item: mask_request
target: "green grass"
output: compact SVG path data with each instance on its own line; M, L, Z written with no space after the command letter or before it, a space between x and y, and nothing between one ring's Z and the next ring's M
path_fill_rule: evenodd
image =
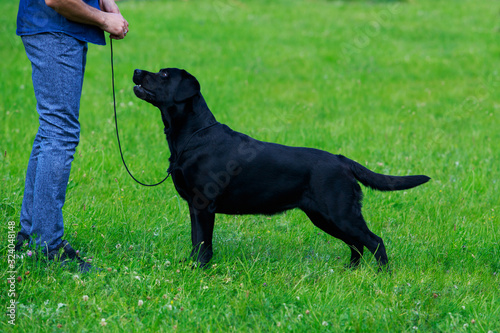
M114 43L121 137L129 166L142 181L153 182L165 175L169 153L158 110L133 96L132 69L158 70L163 67L182 67L199 78L206 101L219 121L259 139L290 145L314 147L345 155L378 172L400 175L425 174L433 178L429 184L403 192L381 193L365 189L364 214L372 231L385 239L393 274L377 273L373 256L368 253L359 270L345 270L350 252L346 245L316 229L299 210L276 216L217 216L213 268L192 271L189 265L178 263L190 253L190 223L186 204L179 198L170 180L155 189L137 186L127 175L121 163L114 133L110 80L109 47L90 46L81 109L82 131L65 203L65 239L105 270L97 274L83 275L29 258L16 260L16 271L23 281L15 283L17 306L15 327L2 318L0 331L43 332L149 331L154 332L259 332L263 331L324 332L500 332L500 233L499 229L500 135L499 3L495 1L352 1L196 1L122 1L119 6L131 25L127 39ZM2 1L0 23L0 97L0 212L2 239L0 281L0 303L6 307L10 303L7 258L8 220L18 223L27 162L38 123L28 61L19 37L14 36L17 1Z

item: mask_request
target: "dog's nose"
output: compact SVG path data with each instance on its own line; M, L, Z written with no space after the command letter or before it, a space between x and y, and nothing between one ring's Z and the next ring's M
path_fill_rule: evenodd
M142 83L141 82L145 73L144 71L139 69L135 69L133 77L133 82L138 85Z

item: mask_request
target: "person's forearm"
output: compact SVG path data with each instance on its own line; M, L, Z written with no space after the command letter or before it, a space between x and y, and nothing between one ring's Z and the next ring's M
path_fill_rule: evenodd
M101 11L87 4L81 0L45 0L46 5L50 7L63 16L70 20L75 22L93 25L97 26L104 30L105 20L104 13Z
M45 0L46 5L52 8L57 12L68 19L80 23L94 25L105 31L110 33L111 38L118 39L124 38L128 32L128 23L122 16L113 0L101 0L100 2L103 7L103 11L95 8L87 4L82 0Z

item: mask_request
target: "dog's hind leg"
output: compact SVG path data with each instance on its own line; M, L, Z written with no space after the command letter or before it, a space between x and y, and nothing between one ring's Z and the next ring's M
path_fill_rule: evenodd
M383 239L368 230L369 236L369 240L365 241L365 245L369 250L369 251L373 253L379 265L379 270L389 270L388 259Z
M382 239L370 231L362 215L361 208L362 192L358 182L351 182L346 180L344 183L339 182L337 188L343 188L344 190L336 193L333 197L333 205L328 206L327 218L341 231L350 237L359 244L366 247L375 257L379 266L379 271L383 267L387 267L388 261L386 250ZM352 252L354 260L357 256ZM351 191L347 190L350 186Z
M351 237L364 246L372 253L377 261L380 270L384 267L388 270L388 259L384 243L382 239L378 236L369 230L362 216L359 217L348 219L346 223L342 223L339 227L339 229L352 236ZM354 257L354 251L353 254Z
M362 243L356 240L337 228L335 224L327 220L319 213L308 211L307 210L306 214L313 223L314 225L330 235L341 240L349 246L351 251L351 256L349 266L351 268L356 268L360 263L364 251L364 247Z
M352 240L348 241L344 240L344 242L350 246L351 254L350 262L349 266L350 268L354 268L358 267L361 261L362 255L363 257L364 248L363 244L360 243Z
M383 239L371 232L361 214L355 214L348 216L344 215L339 216L335 219L337 227L343 232L348 235L358 243L367 248L375 257L380 268L387 266L388 262L388 259ZM352 253L354 258L355 256L354 251Z
M356 268L360 263L364 247L367 247L369 251L373 253L378 263L380 268L385 267L387 268L388 260L385 247L382 239L369 230L362 216L354 217L345 216L343 217L339 216L333 220L328 219L322 216L322 214L316 212L306 211L307 215L316 226L332 236L338 238L343 241L349 246L351 251L350 268ZM336 224L334 221L338 221Z
M200 267L204 267L209 262L213 255L212 242L215 218L215 213L211 213L206 210L198 210L195 208L190 206L191 226L191 235L193 248L191 252L191 258L200 264Z

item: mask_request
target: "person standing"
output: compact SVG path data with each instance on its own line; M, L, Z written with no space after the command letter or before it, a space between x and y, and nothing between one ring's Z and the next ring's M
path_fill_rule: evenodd
M88 272L93 267L79 258L76 252L63 237L64 227L62 210L65 200L71 165L80 136L79 110L86 62L87 43L106 45L104 32L108 32L113 39L123 39L128 33L129 25L120 12L114 0L20 0L18 13L16 34L21 37L28 58L32 66L32 79L39 117L39 124L28 163L20 220L21 229L17 235L16 250L20 251L25 241L30 241L32 245L39 249L51 260L76 261L81 272Z

